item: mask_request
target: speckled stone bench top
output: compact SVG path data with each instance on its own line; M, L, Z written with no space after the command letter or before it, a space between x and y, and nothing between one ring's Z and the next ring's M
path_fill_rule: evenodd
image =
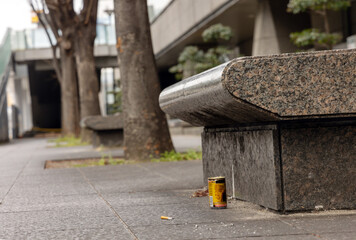
M123 119L121 115L113 115L109 116L89 116L82 119L80 123L81 127L88 128L95 131L116 130L122 130L123 128Z
M162 109L173 117L180 118L195 125L201 125L206 126L233 123L245 123L267 121L275 121L291 119L350 117L356 117L356 50L337 50L331 51L275 55L259 57L249 57L239 58L215 68L182 81L164 90L160 97L160 105Z

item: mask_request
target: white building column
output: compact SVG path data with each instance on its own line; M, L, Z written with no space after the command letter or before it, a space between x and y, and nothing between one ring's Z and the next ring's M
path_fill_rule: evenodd
M277 33L270 5L268 0L258 0L258 8L256 17L255 21L254 34L253 40L252 55L255 56L275 54L279 54L280 52L277 36Z

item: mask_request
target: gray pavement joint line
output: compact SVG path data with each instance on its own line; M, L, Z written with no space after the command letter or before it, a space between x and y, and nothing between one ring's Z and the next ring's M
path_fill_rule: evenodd
M140 164L135 165L145 170L146 171L147 171L156 175L164 178L170 181L175 181L176 179L170 177L159 173L151 169L149 169L145 167Z
M122 193L130 193L128 194L135 193L142 193L159 192L157 193L164 192L179 192L177 193L186 192L195 192L197 190L196 188L192 189L180 188L176 189L172 189L166 188L168 189L151 190L145 190L129 191L130 190L117 191L110 193L104 194L108 196L109 196L113 194Z
M17 214L26 213L41 212L50 212L54 211L50 209L41 210L43 209L38 210L40 209L35 209L33 210L28 210L12 211L5 211L1 212L0 210L0 214ZM1 240L1 237L0 239Z
M95 187L83 172L79 168L77 169L84 179L93 189L97 194L106 204L114 213L116 216L120 221L123 225L126 230L135 238L133 239L138 239L138 238L130 228L127 224L121 217L118 213L112 206L103 196Z
M178 202L176 203L162 203L158 205L165 206L180 205L186 205L186 203ZM151 204L135 204L135 207L139 207L152 206L157 206L157 203L153 203ZM201 204L195 203L197 204L193 204L198 206ZM125 208L128 206L123 206L123 208Z
M30 155L29 159L24 165L20 171L17 175L14 181L9 189L6 193L4 197L0 200L0 205L2 204L9 193L12 189L15 184L22 173L31 160L31 159L33 155Z
M208 225L217 224L221 224L221 223L220 219L219 221L208 221L210 222L203 221L191 222L187 223L183 222L179 223L168 223L164 225L166 225L171 226L169 225L176 226L186 226L187 224L192 225ZM259 221L266 220L261 218L259 219L246 219L227 221L223 223L226 224L224 225L233 223L234 224L244 223L248 221ZM159 225L155 224L148 224L144 225L140 225L132 226L132 228L151 227L156 227ZM307 234L311 235L313 233L311 233L306 232L302 234ZM277 219L273 219L271 220L275 220ZM270 220L272 219L267 219ZM333 233L335 232L330 232Z
M52 232L60 232L76 230L81 230L83 229L79 228L61 228L57 229L51 229L37 230L36 233L47 232L51 231ZM85 229L82 230L100 230L106 229L102 227L85 227ZM5 239L1 238L1 237L0 235L0 240L4 240ZM72 238L75 239L83 239L81 238ZM88 238L90 239L91 239L93 238ZM87 238L83 238L86 239L87 239ZM27 237L26 239L28 239ZM112 239L114 239L113 237Z
M167 188L168 189L151 190L144 190L130 191L126 190L118 191L113 192L116 194L117 193L140 193L157 192L165 192L180 191L180 192L184 191L189 192L189 191L191 192L195 192L197 190L196 188L192 189L181 188L177 188L173 189ZM109 192L108 194L110 194Z
M290 237L297 236L314 236L315 238L315 235L307 233L303 233L301 234L281 234L263 235L251 235L241 236L233 237L223 238L226 239L240 239L257 238L276 237L282 237L286 236ZM207 240L222 239L220 238L204 238ZM193 239L187 238L189 239L183 239L186 240L195 240Z
M309 233L308 232L306 229L302 228L290 223L279 218L278 220L283 223L288 225L292 227L300 230L305 231L305 233ZM320 239L326 239L322 237L318 234L311 232L310 233L310 234Z
M16 148L14 145L14 143L9 142L7 143L0 143L0 147L7 147L7 146L11 149L7 149L6 152L2 152L1 154L2 158L10 154L13 149L17 149Z

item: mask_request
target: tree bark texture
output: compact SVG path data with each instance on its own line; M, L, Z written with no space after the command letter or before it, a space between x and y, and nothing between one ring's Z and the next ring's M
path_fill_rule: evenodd
M173 145L171 140L165 115L159 108L158 98L161 91L153 53L150 29L147 10L146 0L115 0L115 13L118 57L122 81L123 101L124 129L124 134L125 156L127 159L140 160L147 160L152 156L156 156L163 152L173 150Z
M78 89L77 84L75 64L75 60L73 54L66 52L61 46L61 59L62 79L60 83L61 89L61 94L62 132L63 135L70 135L79 136L80 129L79 124L79 108Z
M55 3L53 0L42 0L42 6L47 5L49 12L49 17L44 13L45 18L57 40L56 46L51 40L47 31L47 35L50 41L53 51L53 61L56 74L61 87L61 115L62 135L68 135L79 136L79 108L78 93L76 73L75 62L73 52L73 31L70 25L64 16L62 11L60 11L60 5ZM56 50L58 46L60 50L60 65L56 57ZM47 27L41 18L39 15L39 18L43 27ZM31 7L35 10L33 5L31 1Z
M81 119L88 116L101 115L100 110L98 93L99 91L99 83L96 71L95 65L95 61L93 53L93 46L88 43L88 39L84 37L81 42L80 38L76 38L77 45L82 45L79 47L77 47L76 60L78 74L79 86L80 92L79 90L80 99Z
M98 0L83 0L83 9L77 14L74 10L74 5L73 0L42 0L46 4L49 11L49 17L48 22L53 31L61 50L61 54L62 71L70 71L63 69L67 67L74 70L74 77L75 81L75 70L78 76L78 80L70 84L69 80L65 82L61 88L62 90L62 98L63 110L66 109L69 111L69 107L74 107L68 116L63 116L63 123L66 124L66 120L71 121L75 111L77 119L76 124L79 124L80 118L92 115L100 115L99 99L98 95L99 85L95 67L94 50L94 42L96 35L96 25ZM79 96L80 107L69 104L65 101L74 97L74 93L78 92L79 87ZM65 75L68 79L73 78L73 74L69 72L63 72L63 79ZM75 56L75 62L71 59L67 59L69 53ZM65 58L62 59L62 54ZM78 103L78 98L75 99Z
M101 115L98 96L99 88L99 83L95 67L94 48L94 42L96 35L96 26L97 14L98 0L83 0L83 8L79 15L77 15L77 21L75 37L76 62L77 66L79 85L81 119L87 116L97 115Z

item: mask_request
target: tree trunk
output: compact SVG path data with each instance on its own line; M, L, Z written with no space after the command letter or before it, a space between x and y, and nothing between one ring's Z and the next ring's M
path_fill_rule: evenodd
M58 26L63 26L64 20L68 18L61 17L59 9L61 7L50 0L42 0L42 7L46 6L50 14L48 14L42 9L42 13L36 10L34 3L35 1L29 1L30 6L37 15L41 25L44 29L52 48L53 60L53 66L60 84L61 90L61 115L62 135L66 135L79 136L79 110L78 93L75 63L73 53L73 43L72 38L73 29L72 24L67 24L65 29ZM49 33L48 26L49 26L57 42L56 44L52 41ZM58 61L56 54L57 46L60 50L60 61ZM52 6L48 9L48 5ZM68 1L67 4L71 4Z
M93 44L91 44L87 38L83 37L78 37L76 40L76 60L78 76L79 84L80 105L81 119L88 116L97 115L101 115L100 110L98 93L99 91L99 84L95 66L95 62L93 50Z
M171 140L165 115L159 108L158 98L161 91L154 58L147 9L146 1L140 0L114 0L115 7L116 27L118 56L122 82L123 98L124 132L125 158L136 160L149 160L150 156L156 156L163 152L173 150L173 145Z
M76 27L76 31L74 36L75 40L75 52L78 76L79 84L80 105L81 119L88 116L97 115L101 115L98 95L99 91L99 84L95 66L94 49L94 42L96 35L96 26L97 16L98 0L83 0L83 8L75 20L77 21Z
M61 64L62 74L61 87L62 125L62 135L72 135L79 136L79 116L78 95L77 82L76 75L75 62L73 54L67 52L60 46L61 52Z
M99 91L99 83L97 75L95 66L94 49L94 41L96 33L96 24L94 24L92 28L81 24L77 30L77 34L75 39L76 43L76 59L78 78L79 85L80 105L80 120L88 116L101 115L98 95ZM91 143L92 141L92 131L85 128L81 128L81 132L80 134L83 141Z
M328 35L329 34L331 33L330 29L330 25L329 24L327 11L328 11L326 7L326 5L324 5L323 14L322 14L324 21L324 25L325 31Z

